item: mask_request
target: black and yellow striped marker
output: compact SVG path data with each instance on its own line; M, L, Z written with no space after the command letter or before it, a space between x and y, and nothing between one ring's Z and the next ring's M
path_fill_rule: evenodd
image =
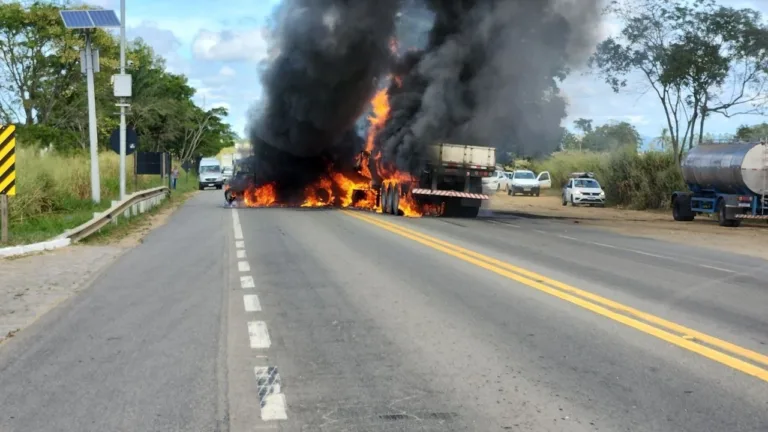
M15 166L16 158L15 145L16 147L15 124L0 126L0 195L16 196L16 177Z

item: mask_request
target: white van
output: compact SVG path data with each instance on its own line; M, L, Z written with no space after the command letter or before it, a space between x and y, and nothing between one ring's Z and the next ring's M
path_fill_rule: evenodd
M224 178L220 162L215 158L204 158L200 160L199 171L199 189L202 190L208 187L216 187L216 189L222 189L224 182Z

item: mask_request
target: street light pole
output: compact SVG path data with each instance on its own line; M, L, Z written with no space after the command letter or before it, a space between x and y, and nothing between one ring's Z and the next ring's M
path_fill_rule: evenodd
M124 201L126 194L126 113L125 98L120 98L120 139L119 148L120 154L119 159L120 175L119 173L120 193L120 199ZM120 74L126 74L126 49L125 0L120 0Z
M94 79L94 61L90 31L86 31L85 40L86 38L85 51L85 61L87 81L87 93L89 121L90 155L91 171L91 181L92 199L96 204L100 203L100 183L99 172L98 149L98 142L96 116L95 90Z

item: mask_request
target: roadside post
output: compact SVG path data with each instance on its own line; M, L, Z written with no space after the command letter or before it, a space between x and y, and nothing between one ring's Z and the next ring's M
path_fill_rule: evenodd
M2 227L0 231L0 240L4 243L8 243L9 219L9 207L8 196L16 196L16 174L15 163L16 159L15 152L16 141L15 140L15 125L10 125L0 126L0 224Z
M60 15L67 29L81 31L85 37L85 49L80 52L81 62L81 72L86 76L89 123L90 156L91 174L91 188L92 200L96 203L100 203L100 184L98 154L98 136L97 131L94 74L99 72L99 50L92 47L92 32L96 29L114 28L122 26L113 10L61 10Z

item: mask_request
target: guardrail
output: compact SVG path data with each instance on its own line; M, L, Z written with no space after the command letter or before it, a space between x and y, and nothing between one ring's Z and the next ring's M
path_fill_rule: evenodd
M145 212L153 207L159 205L170 193L169 187L164 186L137 192L127 196L123 201L113 201L113 205L110 208L103 212L95 214L93 219L75 228L71 229L56 237L55 240L68 238L73 243L81 240L91 235L110 223L117 223L120 217L129 218Z
M0 248L0 257L11 257L61 248L81 240L98 231L109 223L117 223L120 217L129 218L145 212L158 205L170 195L170 189L164 186L142 191L129 195L123 201L113 201L111 208L99 213L95 213L93 219L48 241L30 244Z

